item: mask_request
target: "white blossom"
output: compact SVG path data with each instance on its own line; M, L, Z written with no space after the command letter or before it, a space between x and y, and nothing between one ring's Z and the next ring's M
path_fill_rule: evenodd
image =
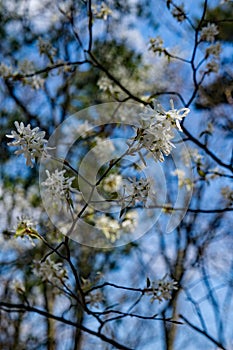
M138 221L138 214L136 210L130 210L129 212L128 210L124 217L124 219L121 224L122 229L126 232L134 232L135 229L137 225Z
M152 38L150 39L149 44L149 50L153 51L154 53L158 52L160 55L164 50L163 44L164 44L163 40L160 36L156 36L158 37Z
M42 281L47 281L55 285L60 285L60 284L65 282L65 281L68 277L67 271L66 270L61 262L56 263L52 261L50 257L48 257L44 262L34 261L34 266L33 271L37 276L41 278Z
M186 187L187 191L191 191L193 189L193 185L194 185L191 179L187 177L186 176L185 171L184 171L181 169L177 169L171 173L173 174L171 175L178 176L178 187L181 188Z
M111 174L103 180L102 184L104 191L112 193L113 192L117 192L120 188L122 184L122 176L118 174Z
M23 122L15 121L15 125L17 132L12 130L10 135L6 135L6 137L16 139L7 145L12 146L16 146L22 148L15 151L16 156L22 154L26 157L26 166L34 167L32 161L36 158L41 156L43 151L45 151L44 147L48 140L44 139L45 133L44 131L39 131L38 127L31 129L31 125L29 124L25 127Z
M186 17L184 9L184 4L180 4L182 5L179 5L179 7L174 7L172 11L172 13L173 17L177 19L178 22L180 22L184 21Z
M13 70L12 67L8 66L3 63L0 63L0 77L4 77L4 78L12 75L13 74Z
M167 276L166 274L163 278L157 281L153 281L151 287L152 290L148 291L147 293L148 295L152 295L151 300L152 303L154 300L158 300L160 302L164 301L162 300L167 300L171 299L172 296L171 295L173 290L177 290L178 289L177 284L177 282L172 279L171 280L167 280Z
M99 88L101 90L106 93L113 95L116 91L110 79L106 77L102 77L98 80L97 85Z
M17 223L15 231L15 238L20 237L24 239L25 237L28 238L32 245L35 246L35 244L32 239L33 238L40 238L40 236L37 231L36 228L36 222L31 218L27 216L23 215L19 217L17 217Z
M108 17L112 15L112 11L103 1L100 6L96 5L92 5L92 11L94 16L98 19L108 20L107 19Z
M99 303L103 302L104 301L104 297L102 292L101 291L97 291L95 292L89 293L86 297L85 299L87 303L88 304L89 304L94 307L98 308L99 307Z
M56 55L57 51L57 49L53 47L51 43L48 41L46 41L40 37L39 36L38 45L39 51L41 55L44 54L48 56L51 61L52 61L54 56Z
M113 219L110 217L104 214L103 214L95 220L96 227L102 231L106 238L110 240L111 242L115 242L119 237L120 233L120 226L117 220Z
M233 189L232 189L228 186L226 186L221 189L221 193L224 198L228 203L229 205L233 204Z
M140 120L141 128L138 129L137 134L137 139L139 143L139 146L135 148L132 148L132 152L139 151L142 147L153 153L154 160L162 162L164 161L164 155L167 156L171 153L172 147L175 147L171 141L174 137L173 129L176 128L181 131L180 121L191 111L187 108L183 108L178 110L174 108L173 100L170 100L171 110L165 111L161 105L161 104L154 100L154 108L149 107L145 107L144 112L140 114Z
M218 41L216 44L213 44L206 48L206 57L209 57L211 55L215 57L217 59L219 59L221 51L221 45Z
M209 62L208 62L206 66L207 72L208 73L212 73L210 72L217 73L219 70L219 63L217 61L213 60Z
M202 163L203 156L198 152L198 149L194 148L189 148L187 152L185 149L182 153L182 157L184 164L184 165L188 167L190 164L190 160L191 160L197 164L197 165L201 165Z
M210 42L214 42L215 38L215 36L219 34L219 32L218 27L214 24L208 23L206 27L203 27L200 34L200 38L201 40Z
M65 177L66 170L61 170L60 172L57 168L53 173L51 173L47 170L46 169L47 179L43 182L40 184L44 187L46 187L46 191L48 196L51 197L52 202L59 207L60 207L62 200L71 198L70 197L70 191L76 191L76 190L72 188L72 183L75 178L76 177Z
M14 279L11 284L11 289L15 292L19 294L24 294L25 292L25 287L22 281L18 280L19 279Z
M128 179L130 180L130 184L129 186L125 186L126 194L127 201L128 201L130 205L135 206L136 201L137 202L141 202L145 205L148 198L150 189L150 181L142 178L138 180L134 179Z

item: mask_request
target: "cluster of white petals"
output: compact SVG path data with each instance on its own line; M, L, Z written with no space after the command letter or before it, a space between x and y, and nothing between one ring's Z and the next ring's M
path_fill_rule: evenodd
M38 127L31 129L31 125L29 123L26 127L23 122L15 121L15 125L17 132L12 130L10 135L6 135L6 137L16 139L7 145L12 146L20 147L20 149L15 151L15 154L18 155L23 154L26 159L26 165L32 167L33 167L32 160L41 156L43 151L45 151L45 145L48 140L44 139L45 133L44 131L39 131Z
M151 300L152 303L155 300L159 300L157 301L162 302L164 300L169 300L172 298L172 294L173 290L177 290L178 289L177 284L177 282L172 279L171 280L167 280L167 275L165 275L162 279L152 282L152 287L151 285L150 291L147 292L148 295L152 295Z
M63 200L70 197L70 191L74 190L72 187L72 183L75 177L65 177L66 170L60 170L60 172L57 168L53 173L51 173L47 170L46 169L47 179L43 182L40 184L45 187L46 187L46 191L47 195L51 197L51 200L57 203L57 205Z
M43 262L34 261L34 266L33 271L37 276L41 278L42 281L47 281L55 285L60 285L60 284L65 282L65 281L68 277L66 269L64 268L62 263L59 263L61 262L56 263L49 258L51 257L49 257Z
M120 232L120 225L117 220L114 219L107 215L104 214L102 215L96 219L95 223L97 228L101 230L107 239L108 239L112 242L114 242L119 238Z
M204 41L213 42L214 42L216 35L220 34L219 33L218 27L214 24L212 23L208 23L207 26L202 28L200 35L200 39Z
M102 183L103 189L107 192L111 192L109 193L116 192L121 188L122 182L122 176L118 174L110 174L108 177L104 178Z
M164 50L163 44L164 45L163 39L159 36L156 36L158 37L152 38L150 39L149 44L149 50L153 51L155 53L157 52L161 54Z
M48 56L51 59L56 55L57 49L53 47L51 43L48 41L46 41L40 37L39 36L38 45L39 51L41 55L44 54Z
M173 145L171 141L174 137L174 130L175 128L182 132L180 121L191 111L187 108L183 108L178 110L174 108L173 100L170 99L171 109L167 111L164 110L160 103L154 100L154 108L149 107L145 107L145 112L140 114L141 120L140 119L141 128L139 128L137 136L137 140L139 141L139 146L132 151L140 151L141 148L144 148L153 153L154 160L162 162L164 161L164 156L168 156L171 152Z
M92 11L94 16L99 19L107 20L108 17L112 15L112 11L103 1L100 6L98 5L92 5Z
M141 178L141 179L138 180L134 179L130 179L130 183L131 181L130 187L128 186L126 186L126 191L129 192L129 196L127 197L130 205L134 207L136 202L141 202L145 204L149 195L150 188L150 184L149 180Z

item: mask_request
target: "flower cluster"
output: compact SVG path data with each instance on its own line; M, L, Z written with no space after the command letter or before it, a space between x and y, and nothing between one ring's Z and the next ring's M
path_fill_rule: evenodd
M226 186L222 188L221 191L222 196L223 196L230 206L231 205L233 204L233 189L232 189L228 186Z
M94 16L98 19L108 20L107 19L108 17L112 15L112 11L103 1L100 6L94 5L92 5L92 11Z
M51 62L53 62L53 58L56 54L57 53L57 49L53 47L51 43L47 41L44 40L40 37L38 41L38 45L39 51L41 55L43 54L47 56Z
M115 242L119 237L120 233L120 225L117 220L113 219L110 217L106 215L102 215L96 219L95 223L97 228L101 230L107 239L111 241L111 242Z
M0 77L3 77L4 78L12 75L13 74L13 70L12 67L8 66L3 63L0 63Z
M101 91L102 91L108 94L113 95L115 94L116 90L113 85L110 79L106 77L102 77L98 80L97 85Z
M174 7L172 11L172 13L173 17L177 19L178 22L182 22L184 21L186 17L184 9L184 4L182 4L178 7Z
M117 192L120 188L122 184L122 176L118 174L111 174L103 180L102 184L104 191L112 193L113 192Z
M52 202L57 203L55 204L59 206L62 200L71 198L70 197L70 191L74 190L72 187L72 183L75 177L65 177L66 170L61 170L60 172L57 168L53 173L51 173L47 170L46 169L47 179L43 182L40 184L45 187L46 187L46 191L48 196L51 197Z
M167 276L166 274L163 278L157 281L155 281L151 283L151 287L147 293L148 295L152 295L151 299L149 300L152 302L155 300L159 300L157 301L162 302L164 300L169 300L172 298L172 294L173 290L177 290L178 289L177 285L178 283L172 279L171 280L167 280Z
M177 169L171 173L173 174L171 175L178 176L178 184L179 188L183 188L185 186L188 192L192 190L194 185L191 179L185 176L185 172L184 171L180 169Z
M150 187L150 183L147 179L143 179L143 178L138 180L134 179L130 179L131 185L130 183L130 188L127 188L128 192L131 192L129 196L129 203L131 206L135 206L136 201L139 202L143 202L141 203L146 204L147 199L149 195Z
M219 32L218 27L214 24L208 23L207 26L202 28L200 35L200 40L204 41L213 42L215 41L215 36L219 34Z
M219 59L221 51L221 45L218 41L217 43L213 44L206 48L206 57L212 56L217 59Z
M87 295L85 299L87 304L89 304L93 307L99 308L99 304L105 300L104 297L103 293L100 291L95 291L97 292L90 293Z
M158 52L160 56L163 51L164 53L164 49L163 44L164 44L163 40L160 36L156 36L158 37L152 38L150 39L149 44L149 50L154 51L152 52L156 53Z
M32 161L36 158L41 157L43 151L45 151L45 145L48 140L44 139L45 133L44 131L39 131L38 127L31 129L31 125L29 123L26 127L22 121L19 125L19 121L15 121L15 126L18 131L11 131L11 135L6 135L6 137L16 139L7 145L12 146L16 146L22 148L15 151L16 156L22 154L26 157L26 166L34 167Z
M121 228L127 233L129 232L133 232L135 229L137 225L138 221L138 214L136 210L129 210L131 211L127 211L121 224Z
M40 238L40 236L36 230L35 226L35 222L30 218L26 216L22 215L21 217L17 217L17 221L18 220L16 229L15 238L20 237L22 238L27 237L34 246L32 239L33 238Z
M161 104L154 100L154 108L148 107L145 108L145 112L141 114L141 126L138 130L136 139L140 142L138 147L132 149L132 151L140 151L141 148L144 148L152 153L155 160L162 162L164 161L164 155L167 156L171 153L172 147L174 147L171 141L174 137L173 129L176 128L180 131L182 131L180 124L180 121L191 111L187 108L183 108L178 110L174 108L173 100L170 101L171 106L171 110L166 111L162 108Z
M49 258L51 257L49 257L43 262L34 261L34 266L33 271L37 276L41 278L42 281L47 281L57 286L58 284L58 287L61 283L63 284L68 277L66 269L64 268L62 263L56 263Z

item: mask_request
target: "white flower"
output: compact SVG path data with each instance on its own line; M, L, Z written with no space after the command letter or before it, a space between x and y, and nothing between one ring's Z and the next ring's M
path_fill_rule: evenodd
M101 230L104 234L106 238L110 240L111 242L115 242L118 237L119 239L120 231L120 226L117 220L113 219L110 217L104 214L97 218L95 222L97 228Z
M32 238L40 238L40 236L36 230L36 225L35 221L31 218L24 215L20 216L22 217L17 217L17 224L15 232L15 236L16 238L19 237L23 238L27 237L32 244L34 246L35 246L34 241L33 243Z
M7 77L12 75L13 74L13 70L12 67L8 66L3 63L0 63L0 76L3 77Z
M143 202L145 205L148 198L150 189L150 182L146 179L141 178L143 179L136 180L135 178L133 179L129 179L131 183L130 182L130 186L126 186L126 192L128 192L129 198L126 199L128 200L130 205L134 206L136 202Z
M188 167L190 166L190 160L193 160L196 164L201 165L202 163L203 156L198 152L198 149L194 148L189 148L187 152L185 149L182 153L182 157L184 162L184 165Z
M22 148L15 151L16 155L24 154L26 161L27 166L33 167L32 161L36 158L41 156L43 151L45 151L44 147L48 140L44 139L45 133L44 131L39 131L38 127L31 129L31 125L29 124L25 127L23 121L19 124L18 120L14 122L17 132L11 130L11 135L6 135L6 137L16 139L7 145L12 146L17 146Z
M60 206L62 200L71 198L70 197L70 191L74 190L75 192L76 190L72 188L72 181L76 178L74 177L65 177L66 170L62 170L60 171L56 168L55 172L51 173L47 170L46 169L47 178L45 181L40 184L45 187L46 187L46 191L49 197L50 195L51 197L51 201L56 205Z
M154 108L148 107L145 108L144 112L140 114L141 119L140 122L141 126L137 133L137 139L140 145L138 148L134 148L133 151L140 151L141 148L144 148L153 153L154 160L164 162L164 155L167 156L171 153L172 147L175 147L171 141L174 137L173 129L176 128L181 131L180 121L191 111L187 108L183 108L178 110L174 108L173 100L170 100L171 110L165 111L161 105L161 104L154 100Z
M171 175L178 176L178 184L179 188L186 187L187 191L191 191L193 188L193 183L190 178L186 177L185 175L186 175L184 171L180 169L177 169L171 173L173 174Z
M209 62L208 62L206 66L207 70L207 73L211 73L212 72L217 73L219 70L219 63L214 60L213 60Z
M232 189L228 186L226 186L222 188L221 191L222 196L226 199L229 204L229 205L233 204L233 189Z
M56 263L49 258L51 257L49 257L43 262L34 261L34 266L33 271L37 276L41 278L42 281L47 281L55 285L60 285L60 284L65 282L65 281L68 277L66 269L64 268L62 263Z
M156 36L158 37L152 38L150 39L149 44L149 50L153 51L154 53L158 52L160 55L164 50L163 44L164 44L163 40L160 36Z
M48 56L51 61L52 61L54 56L56 55L57 51L57 49L53 47L51 43L47 41L46 41L40 37L39 36L38 45L39 51L41 55L44 54Z
M138 214L136 210L131 210L127 212L124 218L124 219L121 224L122 229L126 232L134 232L135 229L137 225L138 221Z
M172 11L172 13L173 17L177 19L178 22L180 22L184 21L186 17L184 9L184 4L182 4L178 7L174 7Z
M110 174L108 177L104 178L103 183L102 181L103 189L107 192L117 192L120 188L122 184L122 176L117 174Z
M24 294L25 292L25 287L22 281L18 280L19 279L14 279L11 284L11 289L15 291L16 293L20 294Z
M86 299L87 304L89 304L94 307L98 308L99 307L99 303L103 302L104 301L104 297L102 292L100 291L95 291L97 292L90 293L86 296L85 301Z
M94 16L99 19L107 20L108 17L112 15L112 11L103 1L100 6L92 5L92 11Z
M87 134L85 133L90 132L93 127L92 123L91 125L86 119L85 122L78 126L78 135L79 133L82 137L82 134ZM85 135L84 136L85 138Z
M112 84L111 80L109 78L105 77L102 77L98 80L97 85L101 91L105 92L111 95L115 93L116 92L114 86Z
M147 292L147 294L151 295L152 293L151 302L155 301L153 300L157 300L160 302L164 301L162 300L167 300L171 299L171 295L173 290L177 290L178 289L177 284L177 282L172 279L170 280L166 280L167 276L166 274L163 278L157 281L152 282L152 286L151 291Z
M221 50L221 46L219 42L218 42L215 44L210 45L207 49L206 47L206 57L209 57L211 55L215 57L217 60L220 56Z
M206 27L202 28L200 35L200 39L204 41L213 42L214 42L215 38L216 35L220 33L219 32L218 27L214 24L208 23Z

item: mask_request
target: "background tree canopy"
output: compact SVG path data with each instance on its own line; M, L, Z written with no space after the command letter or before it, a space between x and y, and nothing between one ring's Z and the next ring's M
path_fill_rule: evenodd
M233 99L232 40L233 2L227 0L184 2L169 0L110 0L103 1L71 0L0 0L0 114L1 179L0 186L0 275L0 349L17 350L139 349L233 349L232 323L233 319L233 239L232 235L233 187L232 109ZM81 221L98 230L93 233L74 226ZM68 147L68 153L62 158L63 147ZM147 221L155 224L145 229ZM168 226L172 221L173 225L169 234ZM44 149L48 158L41 157ZM106 210L115 206L116 212Z

